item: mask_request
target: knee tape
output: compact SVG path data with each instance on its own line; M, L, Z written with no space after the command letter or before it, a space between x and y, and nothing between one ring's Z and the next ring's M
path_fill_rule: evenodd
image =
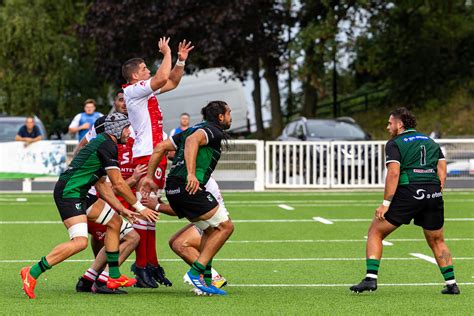
M120 240L121 240L129 233L133 230L133 229L132 225L128 222L124 220L123 219L120 231Z
M222 223L228 220L229 220L228 214L227 211L225 207L219 206L219 208L217 211L210 219L206 220L207 223L212 227L216 227L220 225Z
M87 223L77 223L79 224L72 225L72 226L68 228L68 231L70 239L72 239L76 237L83 237L88 238L88 228Z
M196 227L197 227L203 231L209 227L216 227L218 226L229 219L227 211L225 207L219 206L219 207L216 213L210 218L206 220L202 220L194 223Z
M115 212L106 202L102 211L98 217L95 221L97 223L102 225L106 225L112 218L114 216Z

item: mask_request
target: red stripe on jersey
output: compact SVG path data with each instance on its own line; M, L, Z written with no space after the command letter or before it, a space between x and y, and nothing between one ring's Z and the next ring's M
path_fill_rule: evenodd
M150 118L151 127L152 135L152 142L153 148L159 143L163 141L163 116L161 110L159 106L158 101L153 94L148 100L148 111Z

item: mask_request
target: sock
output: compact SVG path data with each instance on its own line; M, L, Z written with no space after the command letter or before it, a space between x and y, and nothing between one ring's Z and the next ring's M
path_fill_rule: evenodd
M84 278L92 282L94 282L96 280L98 272L91 268L90 268L84 273L83 278Z
M146 253L147 263L155 267L159 265L156 250L156 223L150 222L148 222L147 227L147 236Z
M454 275L454 269L453 265L449 265L451 266L441 267L440 266L440 270L442 274L445 281L446 285L450 285L456 283L456 281Z
M204 275L204 279L206 283L208 286L212 284L212 258L208 263L205 268Z
M44 272L52 268L53 267L49 265L46 259L46 257L42 257L40 261L32 266L30 270L30 273L32 277L36 279Z
M105 271L103 271L99 276L97 279L99 281L103 283L107 283L108 277L109 277L109 273Z
M194 276L198 276L205 273L205 267L196 260L191 266L190 273L190 274Z
M111 252L106 251L107 262L109 267L109 274L111 278L115 279L120 277L121 275L120 273L118 261L119 257L119 251Z
M367 278L377 279L378 277L378 269L379 271L380 260L374 259L366 259L367 272L366 275Z
M138 223L133 224L135 231L139 234L140 238L139 244L135 250L136 255L136 259L135 263L138 268L145 268L147 264L147 222L139 219Z
M212 276L213 279L217 277L221 277L219 273L213 268L211 268Z

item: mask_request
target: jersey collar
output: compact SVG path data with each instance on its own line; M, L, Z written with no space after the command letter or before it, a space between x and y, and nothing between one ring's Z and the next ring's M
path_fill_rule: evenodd
M413 128L409 128L411 129L408 129L403 132L398 135L400 135L410 132L415 132L417 131Z

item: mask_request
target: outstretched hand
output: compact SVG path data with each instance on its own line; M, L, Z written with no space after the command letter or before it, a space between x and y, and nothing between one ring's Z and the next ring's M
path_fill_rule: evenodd
M178 59L181 61L185 61L188 57L189 52L195 47L193 46L191 46L191 41L187 42L185 38L183 41L179 43L178 48Z
M158 191L158 187L156 184L153 180L153 179L147 176L141 179L140 192L141 193L143 197L148 198L149 195L152 191L156 193L157 189Z
M163 37L159 39L158 46L160 52L164 55L168 54L166 53L171 53L171 50L168 44L170 39L170 38Z

